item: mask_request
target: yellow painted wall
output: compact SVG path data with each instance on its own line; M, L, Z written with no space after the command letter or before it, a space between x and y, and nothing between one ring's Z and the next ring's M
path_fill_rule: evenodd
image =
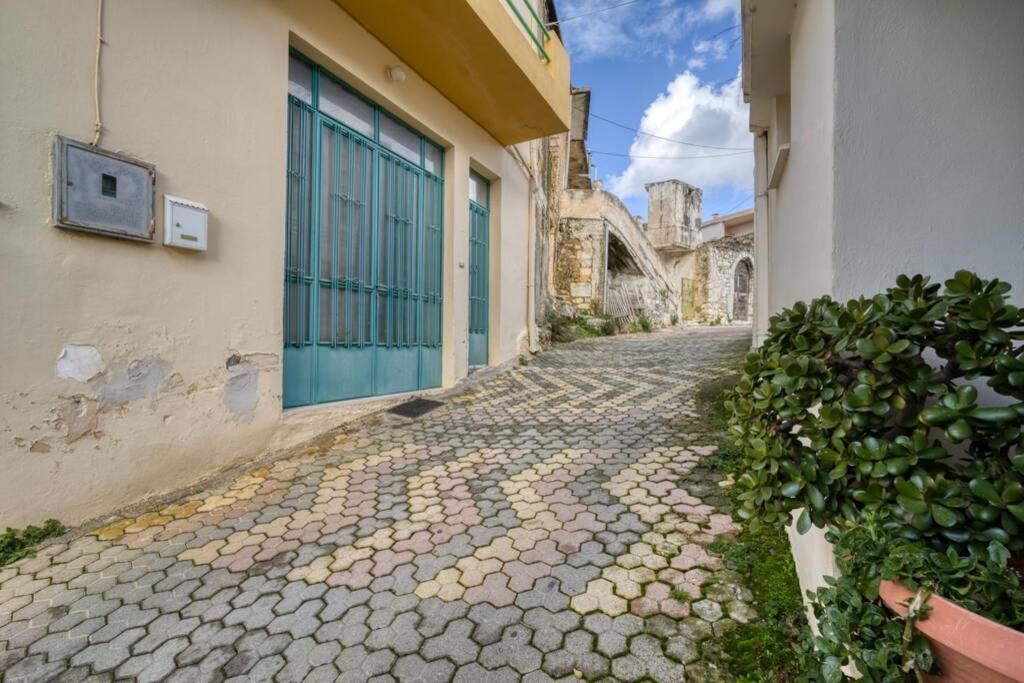
M158 493L179 488L217 470L306 439L366 407L348 404L285 412L281 410L282 280L284 241L287 59L291 44L445 146L445 308L444 383L449 386L466 373L467 269L467 177L471 163L495 179L493 194L501 210L492 212L492 302L491 363L514 357L526 329L528 181L507 150L410 69L405 83L387 82L384 70L401 62L330 0L175 0L109 0L105 1L101 91L104 130L103 145L157 165L157 230L154 244L145 245L53 228L51 221L51 150L55 133L86 141L91 138L95 3L75 0L0 1L0 90L6 101L0 112L0 401L0 525L17 526L54 516L73 524ZM162 246L164 192L200 201L210 208L210 245L207 253L184 253ZM75 409L88 408L98 392L140 372L153 381L141 397L99 411L95 428L69 444L65 437ZM65 344L90 345L101 353L104 372L88 383L56 376L55 364ZM252 411L228 405L226 389L240 366L225 367L234 353L253 369Z

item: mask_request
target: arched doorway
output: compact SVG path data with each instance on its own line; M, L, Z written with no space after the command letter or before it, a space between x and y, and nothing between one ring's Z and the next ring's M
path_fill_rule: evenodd
M752 262L748 259L744 258L737 265L734 276L733 301L733 320L748 320L749 305L752 286Z

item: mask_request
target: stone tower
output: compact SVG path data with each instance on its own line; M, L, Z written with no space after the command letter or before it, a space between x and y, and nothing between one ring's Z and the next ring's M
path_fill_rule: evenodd
M679 180L672 179L644 185L648 195L648 217L646 233L651 244L659 251L665 253L680 253L695 249L700 244L700 231L702 204L702 190Z

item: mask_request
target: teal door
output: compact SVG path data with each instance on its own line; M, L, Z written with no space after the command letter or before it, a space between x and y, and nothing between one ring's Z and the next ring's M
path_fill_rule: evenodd
M292 55L290 64L284 325L284 406L288 407L435 387L441 382L441 279L443 195L440 149L297 55Z
M489 185L486 179L471 171L470 176L470 201L469 210L470 220L469 243L469 322L468 337L470 366L482 366L488 363L489 254Z

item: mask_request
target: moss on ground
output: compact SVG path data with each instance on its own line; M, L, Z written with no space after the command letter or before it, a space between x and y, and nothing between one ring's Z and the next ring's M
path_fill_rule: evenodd
M782 529L762 528L755 532L741 522L741 530L736 538L716 541L708 548L720 556L729 568L740 574L753 595L753 604L760 618L757 622L738 625L723 636L720 643L723 654L723 665L736 680L745 683L782 683L801 680L800 658L801 631L807 627L799 586L787 536ZM738 454L726 434L728 412L724 406L724 394L736 381L736 375L725 375L722 379L704 385L696 398L697 410L706 429L708 439L718 446L716 453L705 460L699 469L711 469L723 479L740 475ZM734 490L729 487L730 507L735 508Z

